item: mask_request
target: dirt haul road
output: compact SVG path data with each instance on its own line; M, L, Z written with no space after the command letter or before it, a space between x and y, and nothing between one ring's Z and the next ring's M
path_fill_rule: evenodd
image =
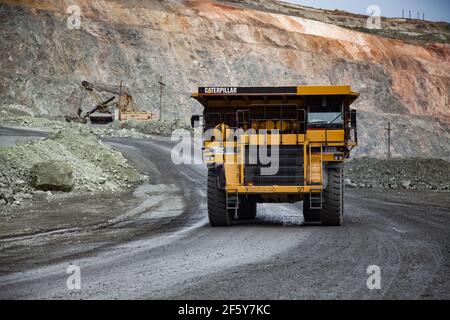
M345 226L339 227L303 226L300 205L258 205L257 221L241 223L227 228L212 228L207 223L205 190L206 168L202 165L174 165L170 155L172 143L169 138L156 138L150 141L126 139L106 140L109 144L125 153L128 159L151 177L151 182L160 188L164 202L144 210L120 212L125 217L118 222L104 225L100 228L72 229L0 240L0 298L46 299L137 298L153 299L170 298L206 299L217 298L273 299L336 298L376 299L383 298L450 298L450 204L448 193L401 191L380 191L348 188L345 199ZM81 290L69 290L66 285L68 277L67 268L71 264L79 266L81 273ZM381 289L368 290L366 283L368 278L367 269L369 265L378 265L381 271ZM125 200L126 194L107 199L111 210L117 210ZM23 136L25 131L3 130L2 135ZM50 213L65 209L57 206L48 209ZM144 189L152 198L158 195ZM140 205L136 197L134 206Z

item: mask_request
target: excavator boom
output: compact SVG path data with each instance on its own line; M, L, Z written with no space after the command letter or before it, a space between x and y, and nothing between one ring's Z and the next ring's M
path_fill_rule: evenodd
M126 120L128 119L143 120L153 119L153 114L151 113L138 110L134 103L133 98L129 93L129 89L120 83L119 87L113 86L94 84L87 81L82 81L81 85L92 97L97 103L95 107L81 116L81 109L78 110L78 117L66 116L66 120L70 122L71 121L86 123L88 119L93 123L108 123L114 120L114 114L113 109L116 109L118 114L118 120ZM103 102L100 94L103 92L112 94L114 95Z

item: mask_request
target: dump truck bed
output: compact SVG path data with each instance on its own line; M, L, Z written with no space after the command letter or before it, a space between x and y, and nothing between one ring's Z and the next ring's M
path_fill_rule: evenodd
M329 86L294 86L272 87L199 87L198 92L192 94L192 98L196 99L205 107L229 107L245 105L269 104L278 103L296 103L304 101L303 97L310 96L343 96L348 97L350 104L359 97L359 93L352 91L350 86L344 85L331 85Z

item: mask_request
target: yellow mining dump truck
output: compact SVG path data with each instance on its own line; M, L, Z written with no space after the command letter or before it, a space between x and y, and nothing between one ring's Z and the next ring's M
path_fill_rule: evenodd
M324 225L341 225L343 221L343 161L348 158L351 149L357 145L356 118L356 111L349 108L359 95L351 90L351 86L293 86L291 87L201 87L191 96L204 106L203 115L194 115L191 119L193 127L203 125L204 158L208 166L207 197L208 216L211 226L223 226L230 225L234 219L255 219L257 210L257 203L270 202L274 203L303 201L303 214L306 222L320 222Z

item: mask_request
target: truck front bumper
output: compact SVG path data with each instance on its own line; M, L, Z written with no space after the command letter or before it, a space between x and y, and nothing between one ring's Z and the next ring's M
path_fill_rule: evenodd
M226 191L230 193L249 194L277 194L275 193L284 194L292 194L316 192L320 192L322 189L322 185L312 186L279 186L275 185L273 186L227 186Z

